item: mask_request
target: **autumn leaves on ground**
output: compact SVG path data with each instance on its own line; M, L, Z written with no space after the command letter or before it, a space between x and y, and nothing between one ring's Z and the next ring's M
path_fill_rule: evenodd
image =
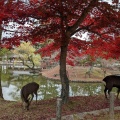
M29 111L23 110L22 103L21 101L11 102L12 101L7 101L0 99L0 120L50 120L50 118L55 118L56 114L56 98L52 99L46 100L38 100L37 106L34 100L31 104L30 106L30 110ZM63 105L62 108L62 116L67 115L79 113L86 112L103 109L109 107L109 100L106 100L104 95L99 95L101 96L86 96L70 97L68 104ZM81 70L80 72L80 68L78 67L74 68L74 73L75 71L78 73L82 73L81 75L82 78L81 79L79 74L75 75L70 68L71 67L67 67L67 69L69 73L69 77L72 79L78 79L83 80L83 78L85 78L83 73L82 72L83 71L85 71L83 67ZM54 74L58 74L58 70L59 68L58 66L48 71L44 71L43 75L50 75L46 77L54 77ZM98 68L94 68L94 71L93 69L91 80L96 76L96 79L93 80L97 80L97 76L99 75L98 80L103 80L102 79L102 75L99 73L103 73ZM87 120L88 119L92 117L91 120L98 120L99 116L94 116L89 116L89 118L87 116L83 119ZM119 100L115 100L115 106L120 106L120 102ZM107 71L107 73L110 73L110 71ZM57 77L59 77L58 75ZM101 75L101 79L100 78ZM89 78L88 80L90 80ZM87 81L87 78L86 79Z
M28 111L22 109L22 105L20 101L16 102L12 102L1 100L0 101L0 120L50 120L50 118L54 118L56 114L56 99L52 99L48 100L42 100L38 101L37 106L36 103L34 101L31 103L30 110ZM85 112L107 108L109 107L109 101L104 98L104 96L88 96L84 97L71 97L68 104L64 105L63 104L62 111L62 115L67 115L74 114L78 113ZM119 99L115 101L115 106L116 106L120 105ZM86 117L85 119L87 119ZM95 120L97 120L96 118Z

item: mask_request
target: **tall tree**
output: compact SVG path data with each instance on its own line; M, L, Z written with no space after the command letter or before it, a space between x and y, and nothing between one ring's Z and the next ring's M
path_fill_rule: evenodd
M40 42L44 42L48 39L54 39L54 42L51 43L47 46L37 51L38 52L42 52L40 53L44 56L49 55L53 53L57 50L61 52L56 57L56 59L60 58L60 76L62 87L61 93L61 97L63 101L63 103L67 103L69 96L69 80L66 74L66 62L70 63L68 64L73 64L72 60L73 61L75 57L80 55L80 52L84 50L89 48L89 46L92 46L92 42L83 41L82 42L81 37L85 32L89 36L89 40L95 41L96 39L97 44L101 44L103 40L104 41L112 41L113 39L114 38L110 36L118 36L120 32L120 21L119 16L120 18L120 13L119 9L117 9L111 3L111 5L106 2L104 2L101 0L64 0L40 0L42 1L36 0L30 0L29 3L23 3L23 4L20 2L14 3L14 10L13 17L14 21L20 24L19 28L19 32L22 32L20 33L18 39L16 36L10 40L9 41L4 39L4 42L12 44L16 44L21 40L29 41L29 40L34 44ZM26 23L28 24L30 25L26 25ZM115 2L115 0L112 1ZM79 37L80 39L77 38Z
M0 98L3 98L2 88L1 83L1 78L2 70L2 66L0 64ZM1 42L2 31L0 29L0 44ZM1 52L1 48L2 49L0 46L0 52ZM0 53L0 58L1 56L1 55Z

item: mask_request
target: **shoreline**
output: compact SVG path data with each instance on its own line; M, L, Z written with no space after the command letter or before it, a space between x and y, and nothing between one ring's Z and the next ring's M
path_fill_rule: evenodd
M87 73L88 69L88 67L76 66L72 67L72 66L67 65L66 69L68 78L69 80L69 82L84 83L102 83L103 77L104 79L104 74L102 72L100 68L96 68L96 66L92 71L90 77ZM60 67L59 65L55 67L50 69L44 69L41 71L41 75L47 79L49 79L55 81L60 81L60 77L59 72ZM105 74L108 75L110 75L110 73Z
M73 80L69 79L69 82L73 83L71 82L80 83L103 83L102 80L74 80L76 79ZM45 72L41 72L41 74L44 78L54 81L62 82L60 80L60 78L56 77L57 78L53 77L50 77L45 74L43 73Z

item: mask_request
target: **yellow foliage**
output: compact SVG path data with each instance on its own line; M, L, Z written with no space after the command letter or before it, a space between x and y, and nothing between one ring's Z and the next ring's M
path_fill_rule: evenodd
M20 44L21 45L16 48L15 49L13 52L14 54L19 55L19 57L25 60L25 61L29 61L30 59L28 58L32 58L31 59L37 67L37 65L40 65L41 57L39 54L35 54L36 49L32 46L31 42L23 42Z

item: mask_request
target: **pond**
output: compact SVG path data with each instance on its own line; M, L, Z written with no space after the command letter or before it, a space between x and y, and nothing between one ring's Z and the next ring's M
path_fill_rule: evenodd
M61 90L61 85L60 81L55 81L47 79L44 77L40 75L36 74L31 74L27 71L17 71L5 70L7 71L2 71L2 80L1 82L2 86L3 96L5 100L16 101L20 100L20 91L23 85L27 84L28 83L33 81L39 84L40 86L39 90L38 91L38 100L47 99L58 97L60 96ZM70 82L70 96L83 96L96 95L103 94L104 88L103 84L101 83L76 83Z

